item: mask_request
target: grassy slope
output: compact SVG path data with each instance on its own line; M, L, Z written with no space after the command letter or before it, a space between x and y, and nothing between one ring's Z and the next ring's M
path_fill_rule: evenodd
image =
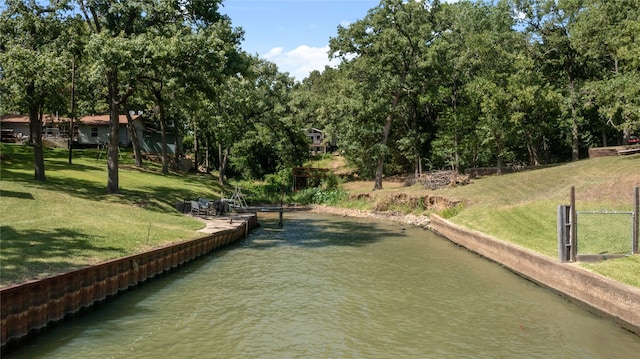
M2 161L0 170L0 211L2 215L0 230L0 286L58 273L176 241L195 238L203 223L175 211L175 203L186 198L206 197L211 199L220 197L220 188L213 176L171 174L166 176L159 174L157 167L147 163L143 171L128 165L130 159L123 158L119 179L121 195L106 195L106 160L97 160L95 151L74 151L73 165L68 165L68 152L63 150L47 150L45 157L46 182L33 181L33 156L30 148L14 145L2 144Z
M640 186L640 155L633 156L596 158L519 173L475 179L470 185L435 191L427 191L418 186L404 187L399 183L384 182L384 190L373 192L374 201L368 203L358 202L346 204L351 207L374 208L376 202L381 202L397 193L405 193L418 196L434 193L464 201L464 208L450 220L455 223L531 249L557 259L557 243L556 214L558 205L569 204L571 186L576 188L576 207L581 211L594 210L633 211L634 186ZM640 255L622 259L610 260L594 264L579 264L586 268L628 284L640 287ZM366 193L372 189L373 183L369 182L345 183L345 187L350 194ZM403 211L416 213L415 209L404 208Z
M132 168L130 159L123 158L120 171L121 195L106 195L106 163L104 159L97 160L95 151L74 151L74 165L67 165L67 152L62 150L47 150L45 163L47 182L33 181L33 157L30 149L15 145L1 144L3 158L0 169L0 286L53 274L176 241L193 238L202 224L192 218L178 214L174 208L175 202L195 197L219 198L221 190L214 177L207 175L161 175L155 166L146 163L144 170ZM568 204L571 185L576 187L578 210L631 210L634 186L640 186L640 155L625 157L611 157L588 160L521 173L477 179L471 185L434 192L445 196L463 200L466 207L450 220L456 223L526 247L556 259L556 209L559 204ZM399 193L420 196L434 193L417 186L406 187L399 183L385 181L385 190L372 192L373 182L349 182L343 186L352 194L365 193L373 195L373 201L358 201L344 206L372 209L376 203ZM593 264L581 264L589 269L625 283L640 287L640 256L636 256ZM419 214L429 214L412 208L393 208ZM329 168L337 169L330 163Z

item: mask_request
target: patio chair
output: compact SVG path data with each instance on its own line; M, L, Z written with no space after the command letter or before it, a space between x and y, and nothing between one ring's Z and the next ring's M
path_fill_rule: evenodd
M200 210L200 212L206 215L209 215L214 214L215 216L215 209L213 205L213 202L207 199L203 198L198 198L198 202Z
M202 214L206 214L206 210L201 208L199 202L197 201L192 200L191 203L191 214L194 215L199 216Z

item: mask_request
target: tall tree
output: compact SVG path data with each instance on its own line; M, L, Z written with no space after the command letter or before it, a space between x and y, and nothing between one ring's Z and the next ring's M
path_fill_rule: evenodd
M94 70L102 75L107 88L110 119L109 139L107 160L108 170L107 193L115 193L119 192L118 173L118 161L119 117L121 106L133 92L142 71L151 67L144 56L149 39L168 41L174 33L181 34L188 30L205 29L216 24L222 17L218 11L220 0L179 1L165 0L136 2L120 0L115 1L97 0L78 0L79 7L93 33L89 45L94 64ZM164 69L174 69L183 64L164 62L168 58L156 52L154 58L159 59ZM161 51L173 50L179 46L167 49L160 46ZM154 80L155 88L157 91L159 82ZM160 88L165 89L164 80ZM166 98L155 96L156 100ZM162 92L154 91L157 96ZM173 59L170 54L164 54ZM156 67L159 72L163 69Z
M572 40L571 26L583 9L582 0L518 0L516 2L517 8L523 16L528 26L526 31L532 34L532 40L536 42L532 49L549 82L554 84L565 100L560 104L565 116L569 119L571 154L572 160L578 160L580 147L580 128L583 121L582 112L584 101L584 94L583 87L589 75L589 64L583 53Z
M365 18L354 23L347 27L339 27L337 37L330 40L330 52L343 59L343 65L359 83L369 107L368 115L369 125L376 127L376 122L381 127L378 142L370 148L376 163L374 190L381 189L385 160L390 152L388 142L394 122L401 118L399 111L402 107L401 102L408 96L418 96L415 90L419 83L425 80L422 58L426 48L440 35L434 28L434 15L439 9L439 2L416 1L406 2L399 0L383 0L378 7L371 9Z
M623 133L624 140L627 141L629 135L640 130L640 2L633 0L601 1L585 0L584 7L570 27L572 44L583 53L589 63L598 65L597 71L593 71L585 87L591 100L607 123Z
M31 133L30 140L34 148L34 179L39 180L46 180L42 136L42 122L45 111L64 110L66 101L61 95L68 80L68 71L71 67L70 56L62 39L66 20L63 14L67 7L65 2L55 2L44 5L32 0L5 0L5 8L0 16L0 89L1 111L15 110L28 113Z

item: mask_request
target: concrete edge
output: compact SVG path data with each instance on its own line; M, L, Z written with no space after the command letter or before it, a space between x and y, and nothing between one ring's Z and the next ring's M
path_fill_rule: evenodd
M37 335L48 327L73 315L86 310L110 298L130 290L146 282L220 248L247 237L249 231L258 226L257 215L244 215L241 221L228 223L229 228L221 228L212 230L211 234L198 238L173 243L157 248L123 257L110 260L67 272L6 287L0 289L0 356L6 351L33 336Z
M461 227L432 213L430 226L433 231L451 241L469 250L504 266L516 273L539 284L555 291L598 315L609 318L622 327L640 336L640 289L614 281L569 263L560 263L550 258L511 243L505 242L482 233Z

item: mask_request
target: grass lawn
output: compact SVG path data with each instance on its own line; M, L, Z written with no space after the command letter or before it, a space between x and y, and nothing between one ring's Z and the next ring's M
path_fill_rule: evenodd
M351 194L370 193L372 199L368 201L359 200L344 205L351 208L368 209L375 208L376 204L400 193L416 196L438 195L462 201L462 207L450 220L455 223L522 246L553 258L557 258L557 206L570 203L570 189L574 185L576 194L576 206L578 211L633 211L634 187L640 186L640 155L595 158L523 172L475 179L469 185L433 191L426 190L419 185L405 186L400 182L383 182L384 190L372 192L373 182L365 181L344 184L344 188ZM591 264L579 263L582 267L627 284L640 287L640 254L628 257ZM599 236L608 237L613 228L610 223L604 223ZM404 208L405 213L416 213L415 208ZM428 210L421 213L428 214Z
M173 242L195 238L202 223L188 216L184 216L175 209L175 203L187 198L205 197L212 199L220 198L221 189L215 177L209 175L177 174L162 175L157 165L146 163L144 169L136 169L130 156L123 156L119 171L120 195L110 195L106 193L107 171L104 156L98 160L96 150L74 150L73 165L68 164L67 150L49 149L45 152L46 181L33 181L33 156L31 148L19 145L1 144L2 160L0 170L0 211L2 218L0 225L0 286L43 277L149 249Z
M161 174L158 166L149 162L141 169L135 168L130 155L124 155L119 166L120 195L106 195L107 170L105 158L98 159L96 150L74 150L73 165L69 165L67 150L46 150L45 165L47 181L33 181L33 156L31 148L19 145L1 144L0 191L0 287L66 271L181 240L195 238L203 223L175 211L175 203L187 198L205 197L211 199L220 198L222 190L228 197L232 187L222 189L214 176L201 174ZM407 186L400 182L384 181L384 190L372 192L373 181L361 181L342 184L343 189L352 194L365 194L369 197L343 203L344 208L373 209L377 204L402 195L417 196L439 195L461 201L463 206L450 213L450 220L458 224L522 246L557 259L556 211L558 205L569 204L570 188L575 185L578 211L633 211L633 188L640 185L640 155L627 156L590 159L513 174L475 179L469 185L434 191L425 190L421 185ZM640 254L591 264L580 263L583 268L640 288ZM390 208L407 213L428 215L430 211L394 205ZM343 163L335 164L325 157L326 168L341 169L348 167Z

